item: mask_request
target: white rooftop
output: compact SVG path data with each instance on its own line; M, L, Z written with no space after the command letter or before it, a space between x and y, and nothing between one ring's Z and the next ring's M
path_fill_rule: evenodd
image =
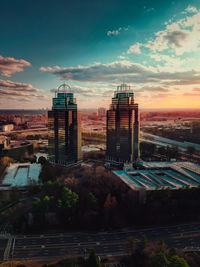
M6 174L4 178L2 183L3 185L7 185L13 187L17 186L18 187L23 187L25 186L38 184L39 180L39 176L41 168L41 164L35 164L37 163L32 164L28 163L19 163L15 164L11 164L6 170Z

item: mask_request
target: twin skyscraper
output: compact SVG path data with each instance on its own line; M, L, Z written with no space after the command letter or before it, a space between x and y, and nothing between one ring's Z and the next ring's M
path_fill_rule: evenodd
M112 103L109 110L107 110L107 137L106 160L107 164L117 166L122 165L125 163L132 163L137 161L139 157L139 117L138 104L134 103L134 94L130 86L123 84L118 86L112 99ZM81 125L80 115L77 108L76 100L71 89L68 85L64 84L56 90L53 100L52 110L48 112L48 139L49 143L48 148L49 158L50 162L65 165L70 165L80 161L82 157L81 150Z

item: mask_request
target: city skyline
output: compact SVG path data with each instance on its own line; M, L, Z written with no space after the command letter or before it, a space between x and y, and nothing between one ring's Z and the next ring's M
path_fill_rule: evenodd
M76 96L80 109L87 108L95 108L99 105L108 108L113 93L117 85L123 82L130 84L135 94L136 102L140 103L141 109L146 108L199 108L200 85L200 69L198 63L200 58L199 49L200 4L197 0L189 1L168 1L164 3L155 0L151 1L144 0L139 3L135 1L109 1L109 5L106 1L83 1L77 1L73 3L64 1L55 2L51 1L39 3L39 1L27 3L23 0L17 3L12 0L0 3L2 12L0 28L1 29L0 60L0 108L50 108L53 93L60 80L65 81L69 84Z

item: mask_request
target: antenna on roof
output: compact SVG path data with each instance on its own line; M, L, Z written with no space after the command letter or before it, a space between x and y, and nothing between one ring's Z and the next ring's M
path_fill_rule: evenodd
M69 90L70 94L72 92L71 87L69 85L64 82L63 84L58 87L58 92L61 90L63 90L63 92L67 93L67 90Z

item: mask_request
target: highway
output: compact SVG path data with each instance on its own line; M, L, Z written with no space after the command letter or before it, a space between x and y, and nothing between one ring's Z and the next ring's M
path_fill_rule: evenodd
M172 139L166 138L159 136L144 132L141 131L140 139L145 141L148 142L153 143L159 146L175 146L179 147L180 150L185 151L186 151L188 146L196 147L194 148L199 151L200 151L200 145L195 143L191 143L186 141L183 142L174 140Z
M11 236L8 238L0 236L0 259L5 261L12 258L16 260L41 258L48 258L50 257L55 258L79 256L85 256L89 254L92 248L96 250L98 255L102 256L123 255L128 254L128 239L132 237L140 239L145 235L150 241L163 239L169 247L180 248L186 250L200 250L200 223L192 223L190 224L180 225L139 230L115 232L87 233L62 233L38 235L21 235Z
M48 129L49 128L45 127L43 128L31 128L19 130L9 131L2 131L1 130L0 135L5 135L15 133L22 133L29 132L33 132L42 131L40 132L46 131L47 133Z

